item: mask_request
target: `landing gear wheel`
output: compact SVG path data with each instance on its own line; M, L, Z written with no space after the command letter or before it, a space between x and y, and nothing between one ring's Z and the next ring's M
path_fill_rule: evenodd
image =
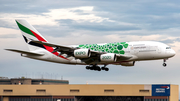
M97 69L97 71L101 71L101 68L99 66L95 66L94 68L95 72Z
M106 67L106 65L100 68L99 66L95 65L89 65L91 66L86 66L87 71L88 70L101 71L102 70L109 71L109 68Z
M164 58L166 59L163 59L163 66L166 67L167 66L166 61L167 59L168 61L168 58Z
M106 64L105 63L103 67L101 67L101 70L109 71L109 68L105 67L108 65Z
M85 66L87 67L85 68L89 70L91 68L89 66Z
M163 66L166 67L168 65L165 63L163 63Z
M109 68L105 68L105 71L109 71Z
M101 70L105 70L105 67L101 67Z

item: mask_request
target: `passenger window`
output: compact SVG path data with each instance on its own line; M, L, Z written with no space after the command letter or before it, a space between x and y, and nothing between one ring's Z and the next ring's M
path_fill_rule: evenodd
M171 47L166 47L166 49L171 49Z

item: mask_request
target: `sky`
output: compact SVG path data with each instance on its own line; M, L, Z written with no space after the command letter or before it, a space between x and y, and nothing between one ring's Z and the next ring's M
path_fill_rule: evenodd
M0 0L0 51L1 55L0 62L0 77L18 78L23 76L29 78L36 78L59 79L69 80L69 84L146 84L175 84L180 85L180 76L179 72L180 70L179 66L180 64L179 60L180 54L180 2L179 0L127 0L50 0ZM28 50L28 48L22 37L21 33L16 24L14 19L26 19L31 24L50 42L63 45L86 44L99 43L118 42L141 41L158 41L169 45L176 51L176 55L172 58L168 59L166 68L162 67L163 60L144 61L136 62L134 67L125 67L118 65L110 65L106 66L110 69L108 72L104 71L99 72L95 71L86 70L85 66L77 65L69 65L46 62L22 57L17 53L10 52L5 50L11 48L13 49Z

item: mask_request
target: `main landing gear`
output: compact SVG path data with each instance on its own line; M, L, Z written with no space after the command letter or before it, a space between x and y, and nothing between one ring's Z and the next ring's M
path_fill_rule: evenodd
M164 61L163 66L166 67L167 66L166 61L168 59L163 59L163 63Z
M102 70L109 71L109 67L108 69L106 66L105 64L104 66L100 68L99 66L95 65L89 65L91 66L86 66L86 69L89 70L101 71Z

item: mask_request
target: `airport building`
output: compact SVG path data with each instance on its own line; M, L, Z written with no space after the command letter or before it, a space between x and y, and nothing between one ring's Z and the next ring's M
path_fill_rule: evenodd
M0 81L0 83L4 83L0 85L0 101L178 101L179 97L179 89L178 85L166 84L144 84L146 85L140 84L71 84L66 80L58 80L38 79L39 80L35 82L37 83L32 83L33 79L31 79L31 83L25 84L27 83L20 83L26 81L26 79L15 79L16 83L7 83L3 82L6 80ZM66 82L67 83L62 83L62 82Z
M69 84L69 81L67 80L60 80L46 79L38 79L24 78L12 78L10 79L6 78L2 78L4 79L0 79L0 85L39 85L37 84L49 85L64 84Z

